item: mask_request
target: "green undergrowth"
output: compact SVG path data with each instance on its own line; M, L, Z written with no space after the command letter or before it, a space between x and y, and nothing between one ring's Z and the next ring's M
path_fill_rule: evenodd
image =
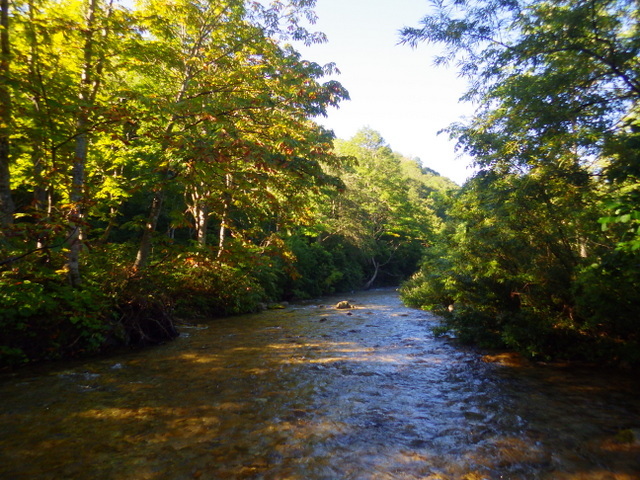
M213 249L173 246L157 253L158 261L141 272L133 271L130 266L134 251L127 245L110 245L93 248L85 257L83 285L75 288L69 285L63 254L49 252L46 257L15 263L0 273L0 368L12 368L29 363L73 357L84 357L120 348L152 345L167 341L177 336L176 320L193 318L210 319L258 311L268 303L285 299L307 298L358 288L363 278L362 267L354 257L345 255L345 245L334 245L333 249L324 248L303 237L296 237L282 250L271 252L236 249L227 253L227 258L219 258Z

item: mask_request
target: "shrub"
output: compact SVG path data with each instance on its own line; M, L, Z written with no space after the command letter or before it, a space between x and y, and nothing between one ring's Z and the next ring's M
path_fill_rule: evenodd
M249 268L241 264L235 264L219 262L209 251L196 252L184 252L176 257L172 263L171 274L171 284L168 290L170 296L174 298L176 311L179 316L217 317L254 311L258 309L260 303L268 299L264 289L256 277L256 273L261 268Z
M0 329L2 333L2 339L0 343L0 365L15 365L31 361L94 353L100 350L109 328L110 299L96 286L88 285L80 289L70 287L63 276L44 276L28 279L15 275L16 271L4 272L0 280L0 303L3 307L0 311Z

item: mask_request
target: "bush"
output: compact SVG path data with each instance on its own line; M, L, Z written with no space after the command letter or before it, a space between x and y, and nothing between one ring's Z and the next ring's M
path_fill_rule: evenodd
M426 310L431 310L437 313L443 313L449 305L453 304L453 299L446 289L444 274L436 271L430 272L423 268L402 284L400 290L400 294L404 303L409 306Z
M457 291L453 286L455 278L451 262L441 248L433 247L426 250L420 269L410 278L401 284L400 295L404 303L415 308L420 308L433 311L443 315L454 302Z
M10 272L4 272L0 280L0 303L3 307L0 311L0 329L2 336L0 343L0 365L15 365L33 361L89 354L99 351L109 330L110 299L98 287L89 285L79 289L73 288L68 285L64 276L42 276L30 279L20 277L15 270Z
M175 301L176 315L181 316L217 317L256 311L261 303L268 299L265 290L256 277L260 271L265 276L264 269L260 267L256 258L256 265L250 268L246 265L219 262L209 251L196 251L194 252L185 252L175 257L170 270L171 284L168 289L168 293Z
M623 340L638 340L640 336L640 278L640 257L636 254L630 254L620 251L616 251L604 257L598 262L585 266L579 270L574 286L577 314L584 319L584 329L597 334L604 334Z
M335 284L341 280L343 274L334 267L332 255L320 244L307 237L294 236L288 239L287 243L296 260L294 261L295 273L288 286L291 297L303 299L317 297L335 292Z
M505 344L501 334L502 332L502 319L491 310L462 305L456 305L455 309L451 312L443 312L444 325L449 330L453 331L460 342L464 344L475 345L486 348L503 348Z

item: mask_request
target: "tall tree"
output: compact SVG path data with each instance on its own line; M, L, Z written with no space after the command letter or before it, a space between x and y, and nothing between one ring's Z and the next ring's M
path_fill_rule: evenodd
M104 9L101 0L87 0L83 29L82 42L82 61L78 92L78 107L76 119L75 144L71 175L70 204L69 220L70 228L68 239L69 246L68 265L70 283L74 286L79 286L82 280L80 273L80 254L84 237L83 228L85 194L85 171L87 163L91 125L91 113L95 105L95 101L103 81L102 72L107 53L104 48L105 37L109 34L109 28L106 24L111 13L112 1Z
M12 118L11 97L11 90L9 85L11 60L10 23L9 0L0 0L0 226L5 227L13 223L14 206L11 191L11 182L9 165L10 159L10 139Z
M275 130L286 125L280 118L300 121L314 114L322 114L328 106L347 96L345 90L335 82L322 86L314 80L325 72L317 65L301 61L298 54L281 47L264 32L285 34L287 30L279 25L285 17L294 25L298 15L308 13L309 2L291 2L288 10L283 10L284 4L276 2L267 10L256 4L257 11L248 10L244 2L235 0L221 3L183 1L178 9L167 10L151 1L147 6L155 15L150 16L146 28L155 41L152 46L162 52L164 61L158 64L157 71L170 78L161 91L164 101L156 104L156 113L166 120L163 129L152 134L161 141L164 159L158 170L162 178L156 182L150 213L144 230L134 267L141 269L148 264L152 238L157 226L167 188L181 175L190 174L192 179L208 170L217 179L217 189L198 180L190 185L191 211L200 224L199 235L203 240L206 211L212 208L206 203L218 192L226 192L238 182L227 181L227 175L236 173L229 167L242 165L242 176L248 181L267 176L268 170L275 166L275 140L287 138L281 134L274 135ZM190 155L187 159L179 153L184 145L194 146ZM294 36L304 35L304 30L295 29Z
M452 131L482 167L501 166L518 169L533 167L541 162L560 161L567 147L585 161L591 156L599 156L603 146L640 98L640 36L637 3L627 0L564 0L559 2L486 0L479 2L435 2L436 13L424 18L420 28L404 28L402 39L410 44L425 41L445 44L446 52L438 61L444 62L457 59L460 71L470 79L470 88L465 98L479 102L480 108L471 125L454 127Z

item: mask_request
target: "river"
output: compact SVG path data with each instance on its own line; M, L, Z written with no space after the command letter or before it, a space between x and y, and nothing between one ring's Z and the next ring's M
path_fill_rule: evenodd
M640 480L640 399L637 379L630 374L527 363L507 354L488 355L458 346L448 338L434 338L430 329L438 321L429 313L404 307L393 289L349 295L356 309L335 310L336 298L249 315L182 326L182 336L167 345L105 358L34 367L0 377L0 479L180 480L184 479L355 480L409 479L432 480L530 479L561 480Z

